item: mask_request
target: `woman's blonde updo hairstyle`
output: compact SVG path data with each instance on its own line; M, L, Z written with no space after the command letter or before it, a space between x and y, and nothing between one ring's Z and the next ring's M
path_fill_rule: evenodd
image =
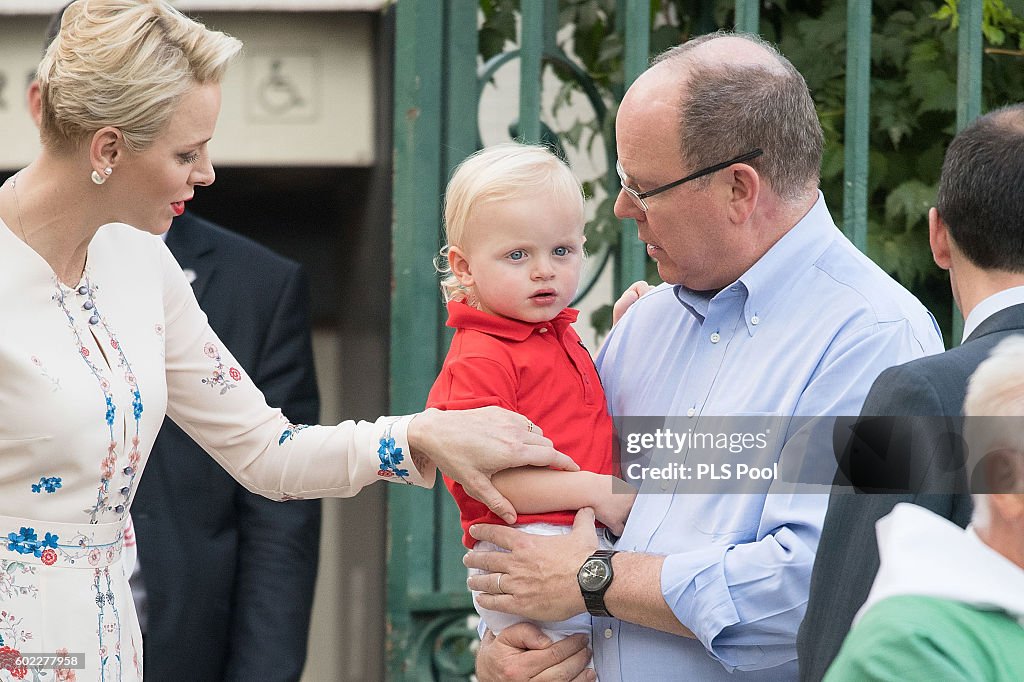
M65 9L59 33L47 49L37 73L42 103L41 138L44 145L56 151L69 151L106 125L119 128L129 149L138 152L147 149L164 130L183 95L198 84L219 83L229 61L241 50L241 41L210 29L188 18L162 0L76 0Z
M516 198L528 201L539 194L546 193L577 208L580 230L585 222L584 195L580 183L568 166L545 147L511 142L494 145L479 151L468 157L458 166L447 187L444 203L444 223L447 243L436 262L436 267L442 276L441 287L445 302L462 301L477 308L473 293L462 286L451 272L447 257L448 247L464 248L474 209L486 203ZM488 225L474 225L474 229L488 229Z

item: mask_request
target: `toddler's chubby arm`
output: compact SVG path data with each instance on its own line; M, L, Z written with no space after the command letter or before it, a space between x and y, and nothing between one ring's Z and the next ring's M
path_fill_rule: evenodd
M519 514L537 514L590 507L594 509L596 518L616 535L621 534L637 493L635 488L617 477L584 471L573 472L561 471L540 467L527 466L499 471L492 476L491 481L500 492L507 497Z

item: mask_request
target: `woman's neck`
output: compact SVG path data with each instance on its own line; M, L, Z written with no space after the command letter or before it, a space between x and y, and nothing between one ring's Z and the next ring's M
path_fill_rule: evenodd
M56 158L45 154L21 171L6 186L3 193L8 195L3 204L5 221L15 234L46 261L59 280L70 287L80 282L83 273L89 244L100 226L109 221L103 220L104 207L99 188L89 180L88 171L78 167L75 159Z

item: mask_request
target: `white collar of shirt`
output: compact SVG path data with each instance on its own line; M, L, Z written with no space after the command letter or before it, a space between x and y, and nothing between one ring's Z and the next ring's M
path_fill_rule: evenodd
M855 618L855 624L871 606L885 598L900 595L928 596L960 602L985 610L998 610L1006 612L1024 626L1024 570L984 543L971 528L964 530L944 518L916 505L901 503L889 514L876 523L880 561L880 567L869 596Z
M1018 286L1001 291L982 300L971 312L965 321L964 326L962 341L966 341L969 336L976 330L979 325L994 314L1014 305L1024 303L1024 286Z

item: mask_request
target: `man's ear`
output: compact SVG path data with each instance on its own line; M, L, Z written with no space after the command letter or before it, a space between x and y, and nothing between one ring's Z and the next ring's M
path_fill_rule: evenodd
M935 207L931 207L928 214L929 234L929 242L935 264L944 270L950 270L952 261L950 239L948 229Z
M472 287L474 282L469 262L464 253L459 247L453 246L449 246L447 254L449 266L452 273L463 287Z
M747 222L756 207L760 189L760 179L758 174L750 165L739 163L728 168L729 188L730 192L728 210L729 219L736 225L741 225Z

